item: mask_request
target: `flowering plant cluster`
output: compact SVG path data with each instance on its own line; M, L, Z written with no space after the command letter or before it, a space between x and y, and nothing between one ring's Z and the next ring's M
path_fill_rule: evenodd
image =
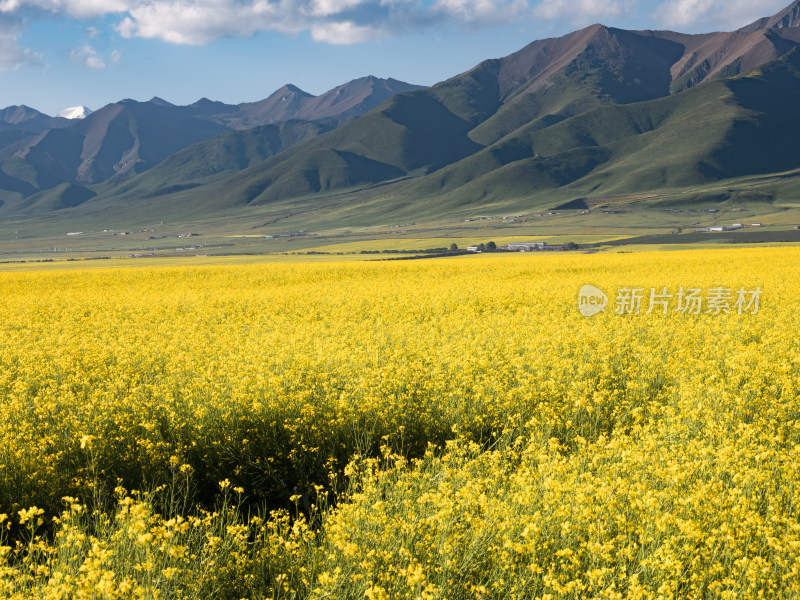
M203 266L93 267L72 264L0 271L0 597L12 600L109 599L544 599L800 598L800 364L797 249L777 248L607 255L483 255L467 260L275 263L237 258ZM689 304L693 289L705 290L701 307L675 319L664 318L661 304L647 314L643 291L640 318L586 318L575 310L575 291L587 280L606 290L636 290L647 290L674 308ZM759 318L741 318L736 305L742 288L742 310ZM718 288L726 276L742 285Z

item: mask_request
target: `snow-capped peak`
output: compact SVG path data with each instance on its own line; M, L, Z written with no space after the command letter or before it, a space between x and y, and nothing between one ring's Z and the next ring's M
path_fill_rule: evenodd
M81 119L85 118L90 115L93 111L85 106L79 106L67 108L58 113L57 117L69 119Z

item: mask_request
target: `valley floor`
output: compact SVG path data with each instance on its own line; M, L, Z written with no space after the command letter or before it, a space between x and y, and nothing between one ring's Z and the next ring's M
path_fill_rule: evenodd
M219 256L270 256L274 260L301 260L304 255L322 259L326 257L376 258L371 252L386 256L430 254L430 249L448 249L454 244L460 249L493 241L500 247L511 242L537 241L557 246L571 241L584 251L611 252L662 249L737 247L744 245L780 245L800 242L800 207L767 203L737 204L721 203L658 208L640 205L641 196L595 202L590 209L546 209L494 214L479 213L432 221L365 224L341 222L330 216L292 217L284 207L249 210L206 219L163 222L131 221L138 224L123 226L106 217L69 215L0 221L0 263L101 259L209 258Z

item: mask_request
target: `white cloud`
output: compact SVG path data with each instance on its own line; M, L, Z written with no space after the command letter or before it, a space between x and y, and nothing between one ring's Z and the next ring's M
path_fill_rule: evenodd
M26 49L20 48L18 40L22 28L20 23L8 18L0 14L0 71L4 71L16 69L22 66L42 66L42 59L41 55Z
M364 0L311 0L308 10L308 14L315 17L326 17L331 15L335 15L354 8L364 3ZM344 25L344 23L340 23L339 25Z
M635 3L630 0L542 0L534 9L534 15L543 19L553 20L557 19L575 23L586 23L606 18L619 16L631 10Z
M116 29L125 37L155 38L178 44L204 44L224 36L246 37L260 31L275 31L292 34L307 30L315 41L337 44L349 44L373 40L413 28L446 21L479 25L512 21L515 16L527 8L527 0L437 0L427 7L419 0L152 0L129 9Z
M527 1L521 0L504 1L500 0L437 0L433 8L446 19L453 20L465 24L479 25L511 22L514 17L528 9Z
M301 24L297 8L292 0L281 0L277 3L264 0L253 0L242 2L230 0L160 0L132 8L116 29L125 37L155 38L178 44L204 44L224 36L247 37L259 31L275 30L286 33L295 33L308 28L308 24Z
M0 0L0 13L12 13L18 9L22 4L19 0Z
M709 25L717 28L736 29L752 22L759 18L772 15L788 5L788 0L669 0L660 4L655 13L656 18L664 25L670 27L703 27Z
M115 30L125 37L158 39L177 44L206 44L222 37L246 37L261 32L273 31L291 35L307 31L315 41L333 44L353 44L404 33L421 28L453 24L477 27L512 23L532 17L544 20L566 21L577 26L636 14L636 8L657 5L653 12L660 25L677 28L699 29L740 26L781 9L789 0L654 0L650 3L643 0L0 0L0 70L40 62L40 56L19 47L22 26L43 18L66 17L82 20L104 18L116 21ZM90 45L72 50L71 59L90 68L99 69L120 59L118 52L103 59ZM87 24L87 34L91 40L100 34L96 22Z
M351 22L335 22L312 26L311 31L312 38L314 41L340 45L346 45L365 42L373 40L381 36L381 32L368 26L358 26Z
M18 13L24 11L42 11L57 15L65 15L79 19L98 17L110 14L117 14L122 13L137 5L141 4L144 0L0 0L0 13Z
M317 41L336 44L357 43L428 27L455 24L477 27L516 22L531 17L546 20L564 21L578 25L635 15L638 8L653 12L661 25L693 28L738 26L781 9L789 0L603 0L0 0L0 16L28 23L45 16L63 16L79 19L111 18L116 21L115 30L125 37L158 39L177 44L205 44L222 37L246 37L261 32L273 31L291 35L306 31ZM6 35L3 42L4 56L14 56L16 37ZM97 35L96 23L87 23L89 37ZM16 59L6 59L12 63L22 61L25 56L18 54Z
M70 52L70 59L75 63L85 67L98 70L106 68L106 64L102 57L98 55L95 49L88 45L85 45L75 49Z
M110 59L112 63L116 63L120 62L122 57L120 51L118 50L113 50L110 56Z

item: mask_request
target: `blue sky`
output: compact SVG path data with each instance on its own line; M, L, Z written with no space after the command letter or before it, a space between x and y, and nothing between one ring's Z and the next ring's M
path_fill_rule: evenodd
M783 9L791 0L159 0L0 0L0 107L24 104L52 115L69 106L86 105L94 110L125 97L144 101L156 95L176 104L189 104L202 97L233 103L261 100L286 83L290 83L317 95L354 78L370 75L393 78L427 86L468 69L484 59L504 56L537 39L558 36L595 22L630 29L670 29L687 32L730 30Z

